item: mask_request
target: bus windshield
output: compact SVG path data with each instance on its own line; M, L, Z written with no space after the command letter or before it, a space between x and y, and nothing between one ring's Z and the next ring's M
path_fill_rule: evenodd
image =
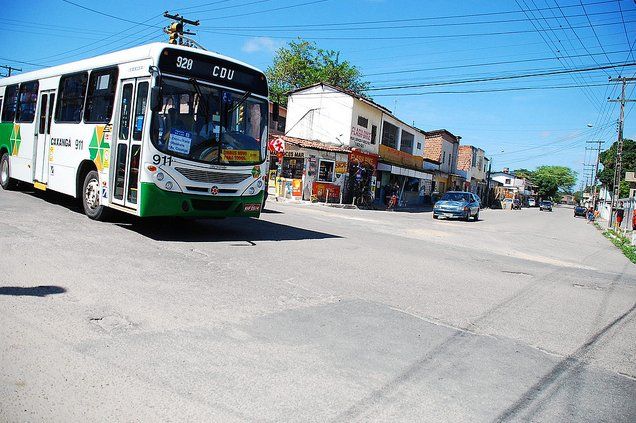
M266 101L198 83L194 80L179 80L166 77L162 79L163 106L161 112L153 112L151 138L156 148L164 153L190 160L211 164L234 165L251 165L261 163L265 154L268 110Z

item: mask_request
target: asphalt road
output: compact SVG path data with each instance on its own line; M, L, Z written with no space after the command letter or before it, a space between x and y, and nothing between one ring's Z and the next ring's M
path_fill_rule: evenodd
M202 221L155 220L143 222L121 216L107 223L89 221L65 197L52 194L0 191L0 421L432 421L545 421L636 422L636 267L584 220L573 218L571 209L505 211L483 210L480 222L434 221L429 213L378 212L268 203L269 211L259 220L224 220Z

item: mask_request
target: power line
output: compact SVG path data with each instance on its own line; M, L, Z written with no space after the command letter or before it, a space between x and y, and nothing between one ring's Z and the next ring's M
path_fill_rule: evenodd
M551 51L556 58L559 58L559 50L554 42L550 39L548 31L544 34L542 33L543 27L536 18L536 24L531 19L531 23L534 29ZM582 92L594 107L598 110L598 106L596 104L593 97L590 93L588 88L587 90L582 87ZM521 6L518 0L514 0L517 5L524 13L528 17L530 17L528 12ZM571 67L575 67L573 63L566 66L567 62L566 59L566 64L562 63L560 58L559 62L564 69L568 69ZM574 82L579 83L581 82L577 79L577 75L572 74L571 77ZM526 8L529 9L525 1L521 0ZM581 81L585 82L583 77ZM535 16L532 12L533 19ZM539 25L540 29L536 26Z
M231 18L236 17L244 17L244 16L260 14L267 13L274 11L286 10L289 9L309 5L321 3L325 2L330 0L314 0L312 1L285 6L267 9L259 11L249 12L240 14L223 16L211 18L201 19L202 21L207 20L215 20Z
M365 91L374 91L391 90L422 87L451 85L464 84L478 82L485 82L503 80L507 80L545 76L565 74L569 74L575 72L588 72L606 69L610 69L625 66L635 66L636 62L630 62L632 63L620 64L611 64L603 66L590 67L574 69L568 69L545 72L541 72L526 74L522 74L506 76L498 76L483 78L479 78L464 80L421 83L390 87L370 88Z
M361 76L372 76L385 75L398 74L436 70L454 69L475 67L490 66L506 64L511 64L532 62L554 60L560 60L556 57L542 57L540 58L536 58L517 60L513 60L494 62L489 62L473 64L458 65L441 67L412 69L396 71L370 73L364 74ZM586 57L590 54L581 55L563 56L569 58ZM628 50L622 50L620 51L614 51L608 54L618 54L628 52ZM593 55L601 55L607 53L597 53Z
M426 35L396 36L370 36L348 37L304 37L303 39L312 41L315 40L348 40L352 41L357 40L397 40L420 39L438 39L459 38L485 36L510 35L531 33L536 31L530 30L517 30L515 31L502 31L494 32L472 33L450 34ZM297 35L282 36L265 33L255 34L247 34L235 32L228 32L213 30L201 30L201 32L231 36L243 37L266 36L275 39L284 39L295 38ZM596 25L599 26L608 26L621 25L621 22L609 22ZM554 28L546 28L548 29L536 30L540 32L554 30ZM572 28L586 28L586 25ZM632 20L625 23L634 23L636 20ZM320 2L329 0L317 0ZM235 31L241 31L240 28Z
M64 2L86 10L105 16L118 20L125 22L132 23L138 25L151 27L160 28L153 25L149 25L143 22L139 22L131 20L114 15L94 9L82 5L69 0L61 0Z
M578 84L555 86L518 87L495 89L483 89L467 90L445 91L436 91L412 93L383 94L379 94L374 97L412 96L418 96L438 94L461 94L484 93L506 92L517 91L539 90L554 89L566 89L586 87L597 87L610 85L606 83L600 84L590 84L582 85Z
M217 7L213 9L201 10L196 10L195 13L203 13L211 11L217 12L221 10L234 9L238 8L266 2L270 2L273 0L258 0L236 5L221 7ZM197 9L197 8L220 3L221 2L215 2L209 3L205 5L193 6L177 9L174 10L181 11L192 11L192 9Z
M523 13L518 10L510 10L506 11L488 12L467 14L440 16L434 16L414 18L384 20L362 21L334 22L329 23L307 24L302 25L302 27L316 27L337 26L360 25L367 24L390 23L410 22L436 20L463 18L472 18L484 16L493 16ZM270 25L268 26L259 26L263 29L278 28L295 28L300 26L298 25ZM590 2L585 5L594 5L612 3L616 2L618 0L603 0L605 1ZM578 8L580 5L567 5L562 8ZM553 7L539 9L542 10L554 9Z
M526 22L531 19L525 18L511 19L484 21L454 22L426 24L404 25L377 26L373 27L351 27L357 23L341 24L348 26L344 27L327 28L309 24L300 25L270 26L262 26L251 28L240 28L241 31L261 31L265 29L269 31L278 32L287 32L291 30L298 30L303 29L307 31L318 31L322 32L329 31L347 31L378 30L385 29L430 28L456 26L489 25L496 24ZM589 14L594 16L597 15L618 14L620 11L603 11ZM395 23L414 21L412 19L404 19L400 20L378 21L375 22ZM228 30L237 29L234 25L224 27L216 27L215 30L222 29ZM584 14L575 14L567 17L582 17L587 16ZM555 17L547 19L559 19Z
M0 65L0 68L6 69L7 70L7 74L0 75L2 77L10 77L12 73L12 71L16 71L20 72L23 70L21 69L6 65Z

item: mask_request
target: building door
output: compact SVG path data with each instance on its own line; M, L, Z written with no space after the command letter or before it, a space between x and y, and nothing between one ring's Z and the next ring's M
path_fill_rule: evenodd
M149 80L145 78L123 79L118 111L116 118L117 125L116 136L116 155L114 173L114 181L112 185L112 202L136 210L138 206L139 180L139 174L142 143L146 113L149 88Z
M35 150L34 181L40 182L44 184L48 183L49 168L50 131L53 111L55 102L55 90L41 91L40 98L38 116L35 138Z

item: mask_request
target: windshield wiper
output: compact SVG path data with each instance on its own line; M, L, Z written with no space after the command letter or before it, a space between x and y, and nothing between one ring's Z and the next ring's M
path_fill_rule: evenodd
M230 114L240 107L247 99L248 97L252 95L253 94L249 91L246 91L244 95L243 95L232 109L228 111L228 114Z
M205 124L207 126L209 122L209 111L207 105L207 97L205 97L202 93L201 89L197 80L193 78L190 78L189 80L193 87L194 87L195 91L199 96L202 107L203 108Z

